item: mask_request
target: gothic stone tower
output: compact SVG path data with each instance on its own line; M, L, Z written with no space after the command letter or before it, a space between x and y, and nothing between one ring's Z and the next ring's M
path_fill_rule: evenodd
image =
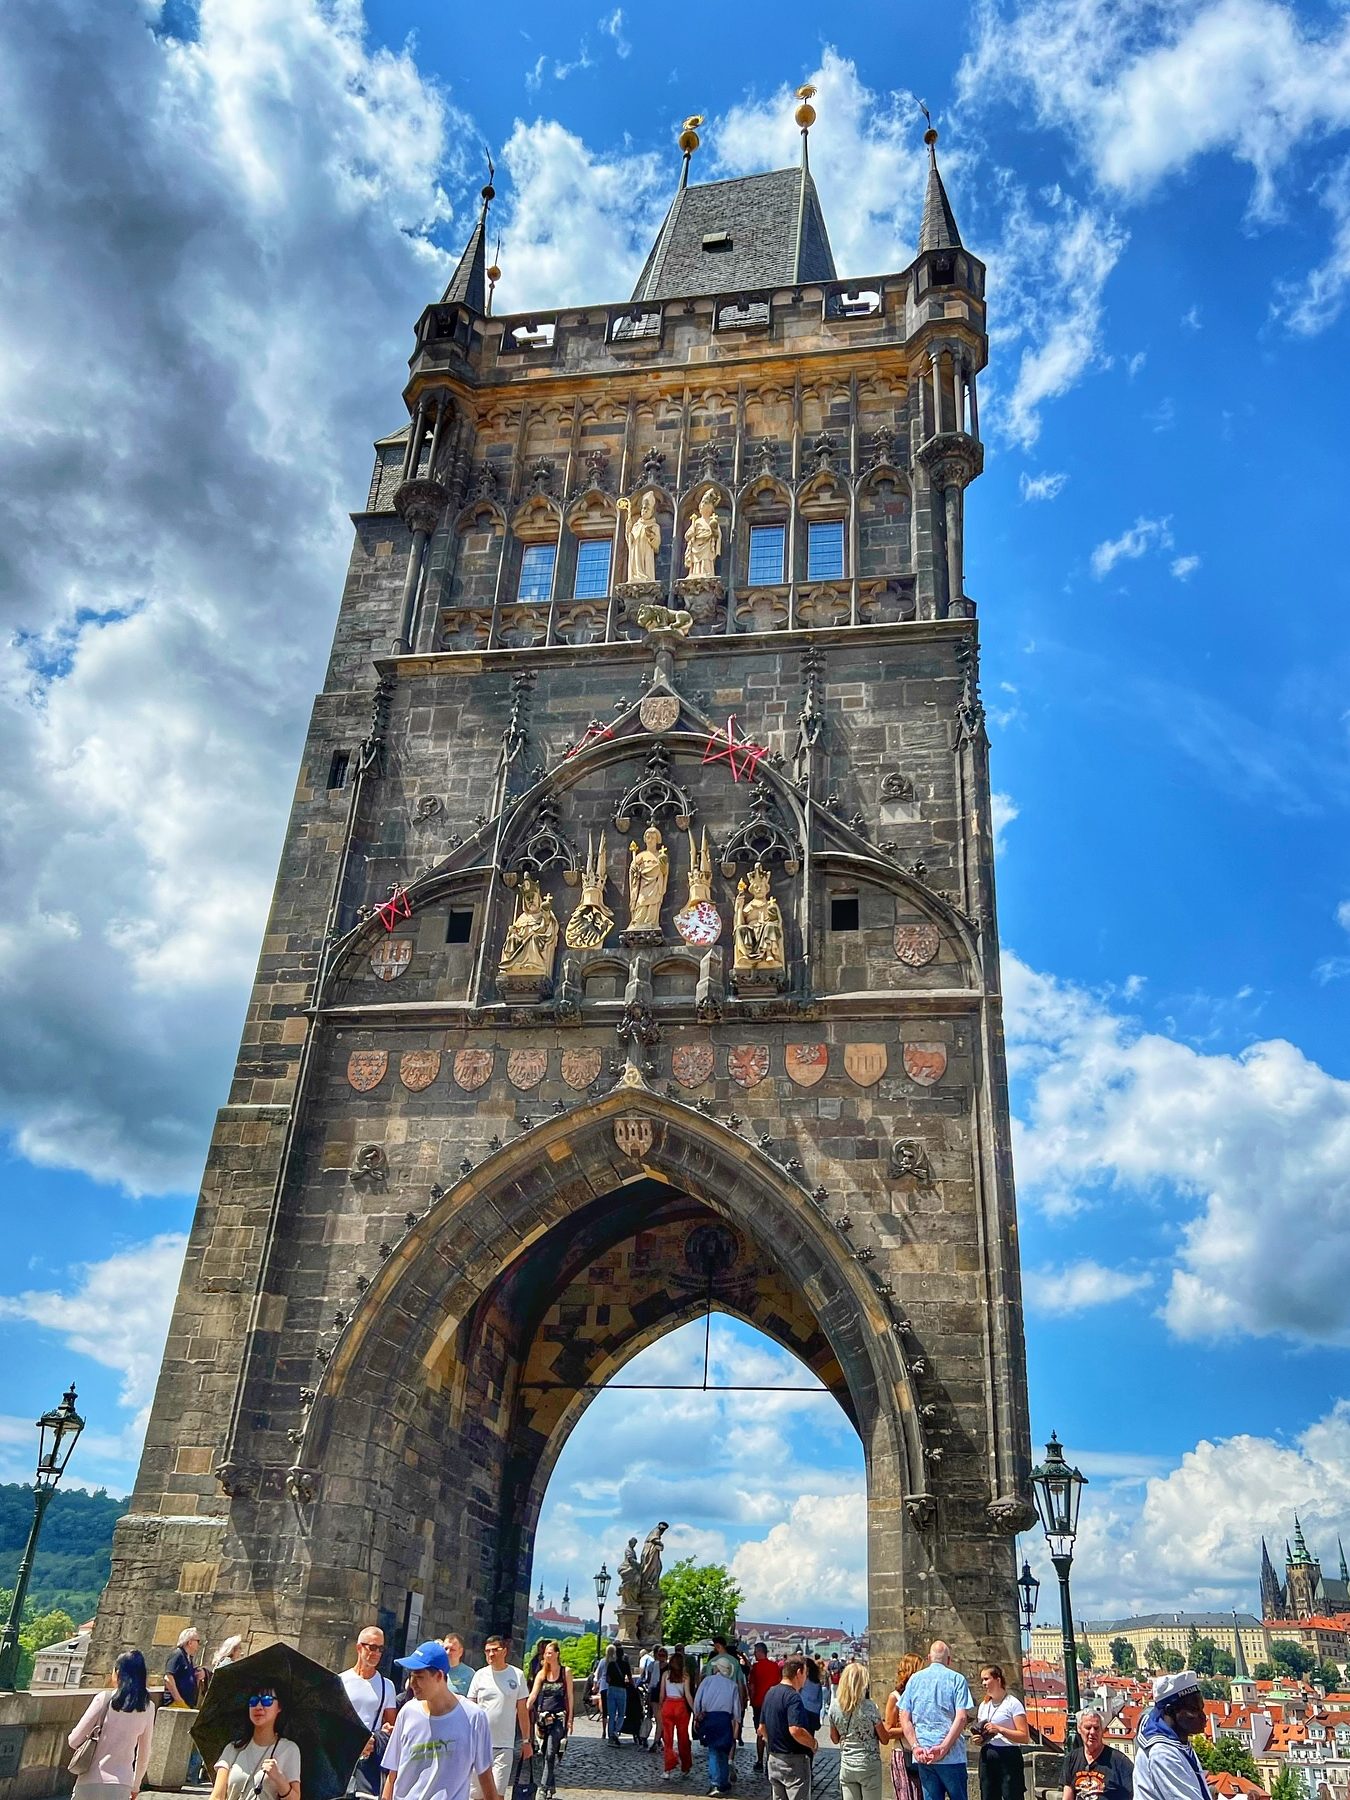
M866 1459L870 1629L879 1658L945 1636L963 1665L1018 1659L1012 1534L1031 1521L1025 1372L1001 1017L986 739L962 558L963 492L982 467L975 380L986 356L983 266L963 247L932 155L918 258L902 272L839 280L808 167L691 186L692 123L678 193L629 302L492 317L484 212L446 296L418 320L403 432L382 442L311 727L234 1081L216 1126L131 1511L120 1523L93 1653L101 1668L123 1643L170 1645L184 1624L286 1638L332 1664L372 1615L399 1631L524 1629L535 1527L550 1469L593 1392L638 1349L710 1305L759 1326L815 1370L858 1429Z

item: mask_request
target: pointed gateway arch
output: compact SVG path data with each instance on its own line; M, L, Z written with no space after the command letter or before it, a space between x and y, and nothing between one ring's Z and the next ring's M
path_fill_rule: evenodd
M760 1327L814 1370L857 1427L866 1457L869 1632L880 1663L941 1635L965 1666L1018 1659L1012 1533L1030 1522L1026 1398L993 881L989 775L973 604L961 573L965 489L982 464L974 383L985 359L983 268L963 247L948 205L907 271L838 281L804 168L770 178L688 186L634 301L547 316L487 317L482 279L488 195L457 282L419 321L403 431L380 441L323 692L316 703L236 1074L213 1137L131 1510L119 1525L89 1666L103 1670L125 1642L168 1648L183 1628L284 1637L331 1663L372 1615L387 1631L523 1629L538 1509L559 1451L598 1385L662 1332L712 1305ZM653 826L670 856L660 918L628 930L627 859ZM685 580L681 538L709 491L722 529L715 576ZM627 532L643 494L660 533L652 580L628 581ZM735 937L737 894L769 891L779 922ZM696 906L690 845L711 850Z

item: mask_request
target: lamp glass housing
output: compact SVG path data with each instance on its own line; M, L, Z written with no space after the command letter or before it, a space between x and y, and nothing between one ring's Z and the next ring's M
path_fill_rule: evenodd
M595 1590L598 1603L603 1604L608 1592L611 1582L611 1577L603 1561L600 1570L594 1577Z
M36 1473L36 1485L44 1487L54 1486L62 1476L84 1426L84 1421L75 1409L76 1392L73 1386L66 1391L59 1406L48 1411L36 1422L40 1435L39 1454Z

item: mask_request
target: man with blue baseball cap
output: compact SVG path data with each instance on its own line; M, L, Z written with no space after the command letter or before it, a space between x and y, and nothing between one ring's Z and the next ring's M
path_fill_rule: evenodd
M385 1773L382 1800L468 1800L470 1777L476 1775L483 1800L501 1800L493 1772L493 1748L490 1722L484 1708L456 1695L449 1684L450 1662L444 1644L431 1639L395 1662L406 1671L412 1697L397 1715L381 1765Z

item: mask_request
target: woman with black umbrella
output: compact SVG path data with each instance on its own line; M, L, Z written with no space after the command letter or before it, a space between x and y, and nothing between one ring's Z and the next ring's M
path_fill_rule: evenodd
M278 1696L273 1689L262 1686L248 1697L247 1724L233 1742L226 1745L217 1763L211 1800L300 1800L301 1755L297 1744L282 1734L283 1720Z

